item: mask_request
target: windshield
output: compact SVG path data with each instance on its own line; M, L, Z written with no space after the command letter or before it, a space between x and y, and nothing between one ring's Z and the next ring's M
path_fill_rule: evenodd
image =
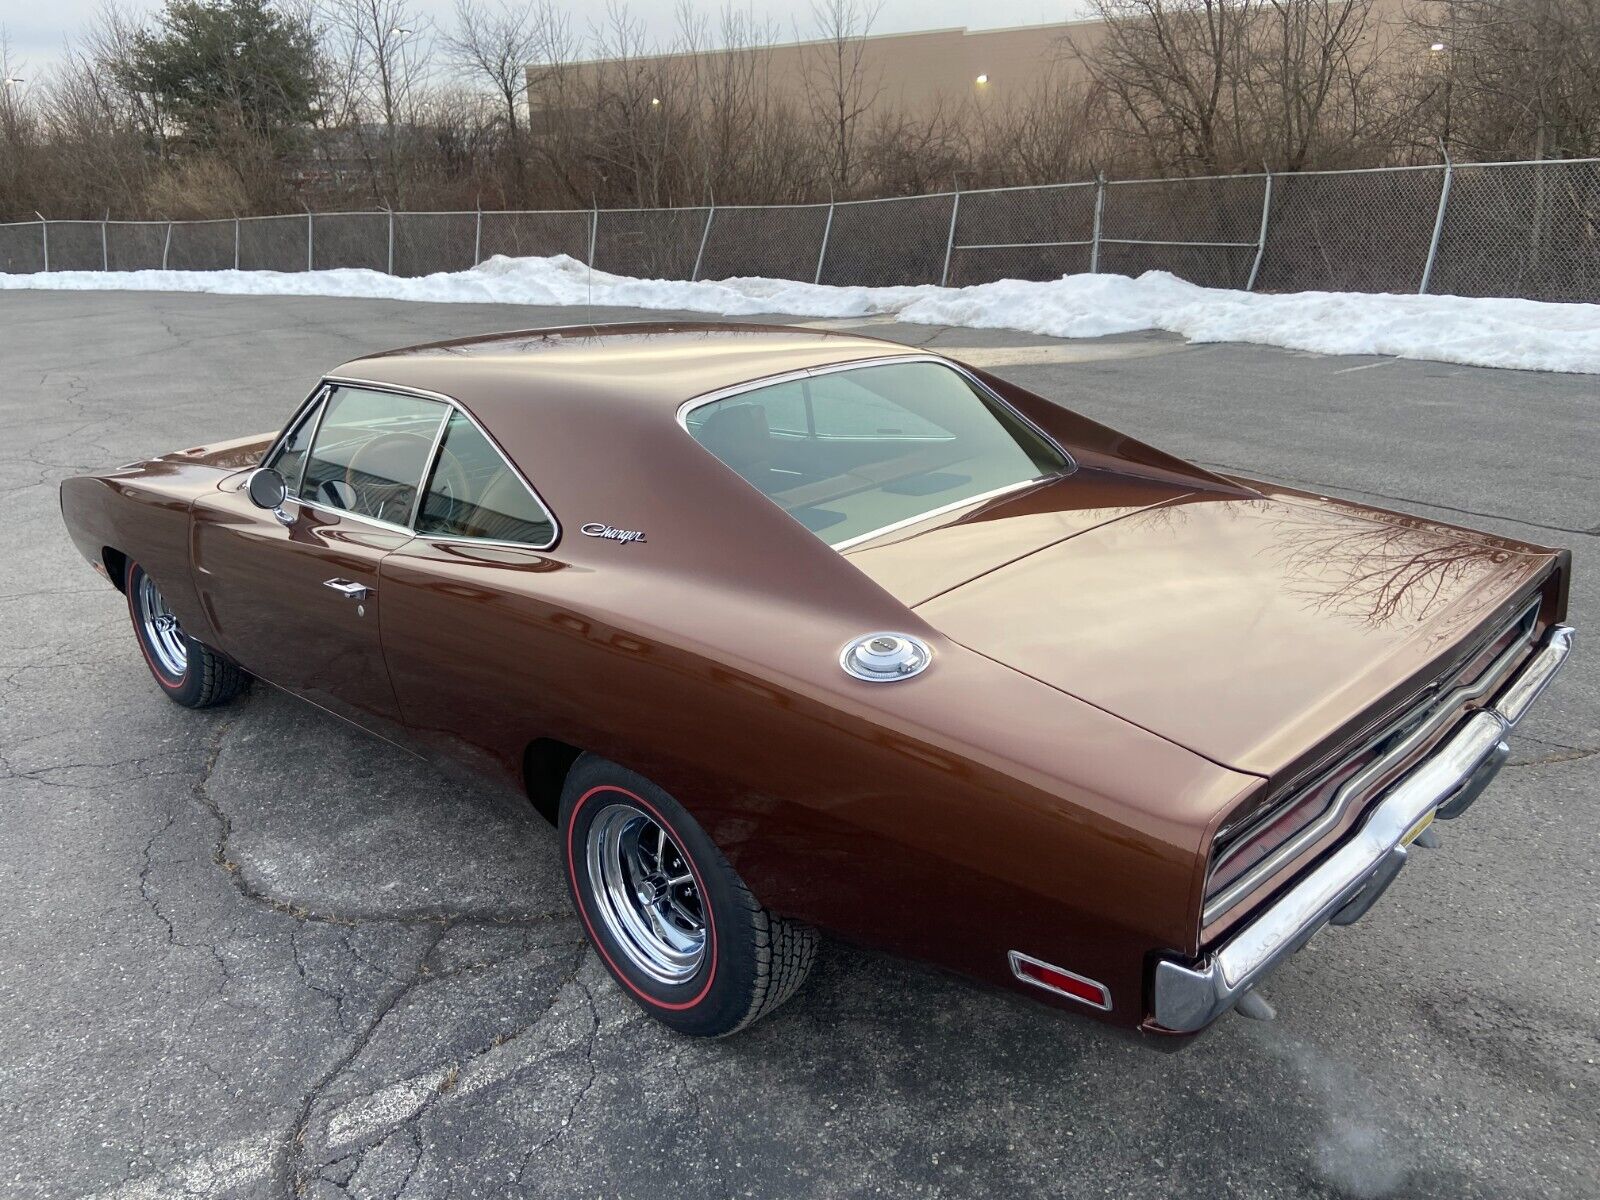
M864 366L826 372L739 393L692 408L684 420L692 437L828 544L838 546L962 502L1069 469L1072 463L1027 423L956 370L934 361Z

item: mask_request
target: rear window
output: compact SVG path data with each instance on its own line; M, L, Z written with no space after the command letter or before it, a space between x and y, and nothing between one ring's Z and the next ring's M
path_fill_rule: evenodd
M996 491L1069 470L1071 462L1019 416L950 367L932 361L852 367L758 388L692 408L684 419L689 432L704 447L830 545L840 546L888 528Z

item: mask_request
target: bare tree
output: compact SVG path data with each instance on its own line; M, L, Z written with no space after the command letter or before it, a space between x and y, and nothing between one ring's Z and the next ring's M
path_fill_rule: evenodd
M1416 80L1425 126L1461 155L1481 158L1572 157L1600 154L1600 0L1438 0L1409 10L1412 59L1426 64Z
M1386 141L1387 107L1380 102L1379 64L1387 46L1373 14L1373 0L1267 0L1251 31L1251 50L1243 65L1243 89L1247 93L1251 124L1261 143L1262 157L1277 169L1294 171L1329 162L1338 147L1341 161L1352 148L1368 148Z
M528 91L528 67L547 53L557 19L548 0L520 6L504 0L492 9L476 0L457 0L454 27L442 40L450 58L457 65L473 73L491 88L501 105L506 134L506 150L511 164L514 195L520 197L525 189L527 155L523 113Z
M811 10L816 38L805 63L805 85L812 113L822 130L829 152L831 181L836 195L851 195L859 168L857 150L863 117L873 108L881 92L881 79L868 62L866 40L881 9L881 0L816 0Z
M776 39L772 27L729 5L721 9L716 35L710 34L705 21L686 0L679 7L678 49L684 64L682 83L697 100L694 113L696 169L703 179L706 196L726 202L742 202L758 191L771 194L774 189L769 155L771 124L770 46Z
M950 189L973 181L967 168L971 160L970 146L959 116L940 99L929 108L915 113L881 108L873 114L861 143L871 164L877 189L891 194L912 195Z
M966 118L967 158L962 179L969 186L999 186L1021 184L1044 184L1082 179L1114 164L1118 152L1094 126L1094 108L1091 91L1076 73L1061 69L1060 63L1050 74L1007 102L997 105L977 105Z
M1344 162L1357 155L1382 154L1392 120L1378 72L1385 44L1372 0L1090 0L1101 25L1079 37L1074 49L1096 87L1110 132L1126 144L1143 146L1147 161L1159 171L1221 171L1267 164L1279 170L1300 170L1331 158Z
M644 25L618 0L609 4L603 22L591 29L592 53L605 67L587 74L582 101L589 112L589 149L600 186L630 204L647 207L672 204L683 191L684 146L679 136L685 129L694 98L676 86L670 64L661 59L647 40Z
M13 58L5 31L0 28L0 212L16 212L32 198L26 182L36 169L36 159L41 149L42 133L38 112L32 101L27 80Z
M1090 0L1090 10L1100 19L1096 40L1073 41L1082 63L1101 92L1113 124L1143 142L1151 160L1169 168L1212 171L1235 164L1237 94L1248 53L1250 30L1265 0Z
M324 107L353 141L382 200L393 208L404 204L410 164L406 149L426 104L434 43L434 27L405 0L322 0L319 12L324 22L325 74L328 96Z

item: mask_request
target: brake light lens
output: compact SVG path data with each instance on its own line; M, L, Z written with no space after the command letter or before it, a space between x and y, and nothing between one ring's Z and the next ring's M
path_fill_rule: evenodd
M1217 894L1265 858L1326 809L1338 785L1355 773L1356 766L1352 764L1336 773L1334 777L1305 791L1249 830L1222 851L1215 861L1208 879L1207 897Z

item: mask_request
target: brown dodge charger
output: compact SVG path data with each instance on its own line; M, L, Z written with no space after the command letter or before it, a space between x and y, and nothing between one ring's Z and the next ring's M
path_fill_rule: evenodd
M82 554L124 592L137 641L161 690L192 708L227 701L255 676L422 755L463 761L523 792L557 827L574 906L611 974L646 1011L687 1034L736 1031L791 996L812 963L818 929L935 963L1149 1035L1192 1035L1230 1009L1270 1013L1254 986L1322 927L1359 919L1420 845L1474 802L1509 753L1504 740L1568 656L1568 553L1197 468L962 363L874 339L769 326L665 323L535 330L426 345L350 361L323 379L279 433L191 449L62 484L63 516Z

